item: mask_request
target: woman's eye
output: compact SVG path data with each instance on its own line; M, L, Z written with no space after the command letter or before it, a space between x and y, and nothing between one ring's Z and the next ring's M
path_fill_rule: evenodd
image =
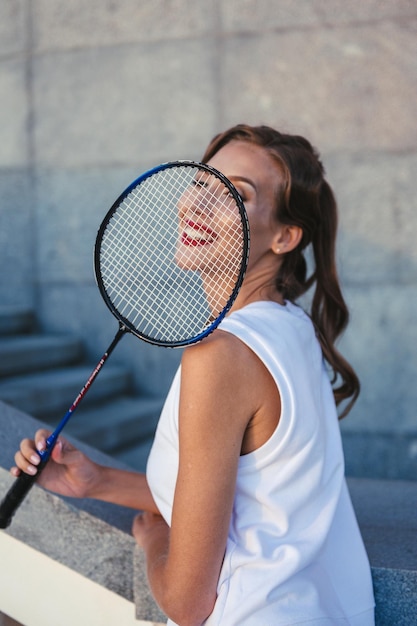
M199 187L203 188L203 187L207 186L205 182L202 180L198 180L194 179L193 181L192 179L192 186Z
M245 194L242 189L236 188L237 191L242 201L244 202L248 199L247 198Z

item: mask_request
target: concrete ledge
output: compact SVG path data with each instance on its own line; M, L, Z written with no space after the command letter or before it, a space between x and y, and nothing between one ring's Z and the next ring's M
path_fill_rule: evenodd
M0 533L0 550L2 557L2 562L7 563L7 576L2 576L0 591L0 604L2 612L13 617L18 623L26 626L55 625L72 626L76 624L92 626L112 626L118 623L128 626L149 625L148 621L136 621L135 616L135 608L132 602L94 581L86 575L81 575L72 568L64 565L5 533Z
M371 564L376 604L376 626L413 626L417 621L417 482L378 480L371 479L349 478L348 482L349 488L361 531Z
M8 567L0 570L0 610L28 626L71 626L75 623L86 623L90 626L112 626L119 621L124 624L164 623L165 618L154 602L148 587L144 568L134 569L133 556L136 543L130 533L131 523L136 511L96 501L68 499L53 495L35 485L17 512L9 528L0 533L0 546L2 558L7 558ZM14 453L21 438L32 435L42 423L0 402L0 500L14 480L8 472ZM97 451L77 442L79 446L101 463L122 465ZM86 616L89 610L91 614L87 621L76 619L77 613ZM59 607L59 621L54 606ZM94 607L97 621L93 621Z
M136 624L162 622L165 618L154 602L147 585L143 553L136 545L130 534L131 524L135 511L91 500L69 500L55 496L35 486L17 513L10 528L0 534L3 544L8 540L8 550L15 540L22 546L28 546L23 558L29 562L34 551L44 560L41 571L46 571L52 561L56 563L57 584L50 587L50 593L62 588L70 570L75 580L82 577L86 584L97 585L110 594L114 594L131 606L132 614L136 613ZM410 626L417 623L417 510L417 482L396 481L350 478L348 483L358 520L371 563L376 600L376 626ZM21 438L31 435L40 426L40 422L0 402L0 495L1 499L13 480L7 471L13 461L13 455ZM13 588L20 606L25 604L25 589L30 593L31 583L22 584L22 575L27 569L24 563L17 563ZM114 460L83 444L76 443L99 462L122 466ZM49 623L46 611L40 611L42 621L24 622L26 626L57 626L53 614ZM11 568L0 571L0 590L10 588ZM0 592L0 611L6 612L5 601ZM71 595L71 603L77 605L77 596ZM62 625L75 623L61 621Z

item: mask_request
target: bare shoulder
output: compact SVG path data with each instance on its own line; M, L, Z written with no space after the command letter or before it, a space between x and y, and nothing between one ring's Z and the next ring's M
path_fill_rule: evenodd
M221 330L216 331L197 344L185 350L183 356L182 365L188 374L191 370L196 373L200 372L206 376L220 377L227 373L229 386L233 380L237 381L249 371L257 367L259 360L250 349L238 338L232 334Z
M243 342L231 333L218 331L185 354L182 382L182 405L185 415L190 408L190 415L198 405L200 416L211 425L216 424L224 431L226 423L241 434L241 452L245 454L254 450L267 441L276 428L280 418L281 402L279 391L270 373L255 353ZM200 407L208 408L207 412Z
M230 415L235 415L238 421L246 425L259 410L264 402L267 389L270 384L270 375L261 361L245 343L231 333L218 330L198 344L185 350L182 363L182 397L185 401L188 397L194 403L198 397L199 405L209 406L216 409L217 415L227 412Z

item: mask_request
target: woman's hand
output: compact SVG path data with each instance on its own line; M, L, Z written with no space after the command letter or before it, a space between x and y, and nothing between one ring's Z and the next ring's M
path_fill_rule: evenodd
M100 467L66 440L60 437L55 446L48 462L39 477L37 483L47 489L64 496L75 497L92 497L95 489L100 481ZM41 428L36 434L34 440L25 439L21 442L19 451L15 455L16 466L11 468L11 474L17 477L22 472L35 476L41 459L37 451L42 452L46 447L46 439L51 433Z
M39 476L37 484L60 495L78 498L92 498L135 509L151 511L159 513L147 483L145 474L98 464L93 461L64 438L60 437L57 442L46 465ZM20 445L20 449L15 456L16 467L11 468L11 473L17 477L22 471L31 475L36 475L38 466L41 460L37 451L43 451L46 446L46 439L51 433L42 429L36 432L34 440L24 439Z
M137 543L146 550L149 545L156 537L165 538L169 535L169 527L161 515L149 512L144 512L137 515L134 519L132 527L132 533Z

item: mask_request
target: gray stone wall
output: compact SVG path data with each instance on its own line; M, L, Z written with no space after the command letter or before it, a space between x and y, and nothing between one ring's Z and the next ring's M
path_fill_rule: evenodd
M415 382L417 374L417 270L415 181L417 177L416 83L417 79L417 4L412 0L149 0L88 0L1 0L0 11L0 304L33 307L43 328L74 331L83 337L92 356L100 356L111 340L117 326L98 294L92 271L92 249L98 225L121 190L144 169L163 161L179 158L198 159L212 134L236 122L265 123L307 136L321 150L330 181L338 195L341 217L339 260L344 289L352 310L352 324L341 345L362 378L363 394L346 428L406 432L415 430ZM132 364L138 389L153 394L164 394L179 352L152 348L128 337L112 358Z

